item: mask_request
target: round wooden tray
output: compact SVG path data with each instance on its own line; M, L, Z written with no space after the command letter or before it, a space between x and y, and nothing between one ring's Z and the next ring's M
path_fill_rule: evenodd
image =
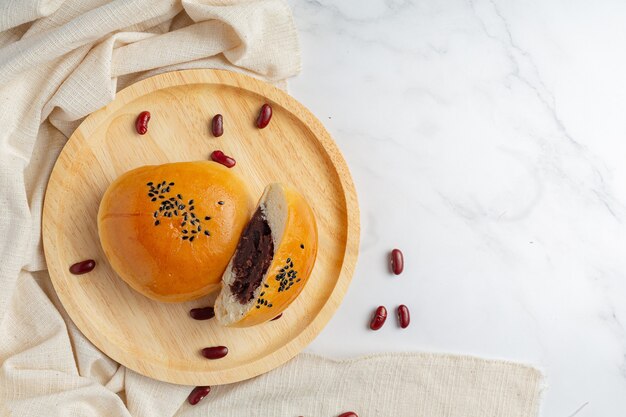
M191 385L226 384L250 378L268 371L288 361L316 337L340 304L350 282L357 258L359 238L359 215L356 194L346 163L324 127L306 108L281 90L250 77L225 71L191 70L163 74L141 81L119 92L113 102L89 116L71 136L54 167L46 193L43 215L43 236L46 258L51 278L60 299L71 318L88 339L111 358L144 375L168 382ZM303 292L278 320L243 330L219 327L215 320L195 321L187 314L191 308L210 304L209 297L177 305L155 302L135 292L118 278L108 263L99 242L96 219L101 197L110 183L121 174L138 166L178 161L206 160L214 149L220 149L237 160L235 171L247 181L254 196L258 198L267 183L278 181L293 185L306 196L315 213L319 230L319 252L312 275ZM198 353L202 347L224 345L229 346L229 355L219 360L207 360ZM267 129L257 129L254 123L261 105L266 102L273 106L273 117ZM97 265L93 272L78 276L69 274L70 264L89 258L96 259ZM147 135L139 136L134 129L135 117L144 109L152 114ZM210 133L210 120L217 112L224 116L224 136L215 139Z

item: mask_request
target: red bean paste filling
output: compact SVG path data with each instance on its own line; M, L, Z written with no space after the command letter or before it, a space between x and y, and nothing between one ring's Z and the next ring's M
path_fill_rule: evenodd
M231 293L243 306L253 299L254 293L259 286L272 260L274 252L274 246L272 238L271 230L268 223L259 207L246 227L238 243L235 256L233 262L232 272L235 277L230 286Z

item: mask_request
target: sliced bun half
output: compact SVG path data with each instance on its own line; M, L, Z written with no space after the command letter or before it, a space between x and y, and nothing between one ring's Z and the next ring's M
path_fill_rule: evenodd
M252 218L242 233L235 252L222 278L223 287L215 305L216 318L221 325L236 327L246 327L269 321L284 311L302 291L312 271L317 253L317 229L313 212L303 196L296 191L282 184L275 183L267 186Z

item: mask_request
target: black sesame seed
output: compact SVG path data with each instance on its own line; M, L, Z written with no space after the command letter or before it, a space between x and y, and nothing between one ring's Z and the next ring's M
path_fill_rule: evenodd
M164 192L169 192L170 191L170 187L166 187L168 188L165 188Z
M177 194L178 199L181 199L182 201L182 197L183 198L181 194Z
M170 182L169 185L169 186L173 186L176 184L174 182Z
M302 279L297 279L296 282L300 282L301 280Z
M291 261L290 266L292 269L294 265L293 266L293 262L292 263Z
M260 295L261 296L265 295L265 292L261 292Z
M182 233L186 234L189 232L186 230L182 230Z
M287 258L286 263L290 263L291 262L291 258Z
M204 216L206 217L204 219L206 220L210 220L212 218L208 216Z
M187 236L182 236L182 239L185 240L189 239L189 237Z
M162 206L160 207L159 208L159 212L162 212L164 208ZM153 201L157 200L155 199L151 200Z
M151 201L154 202L158 199L155 197L156 198L152 198Z
M173 201L171 202L176 201L176 198L175 197L171 197L170 199L169 197L169 201Z
M191 242L194 240L195 236L191 236L189 239L190 243Z
M181 224L182 228L183 227L188 223L184 221L183 221Z
M210 235L209 231L204 231L204 233L206 236L210 236Z
M194 201L192 198L191 200L189 200L188 204L191 205L195 202Z
M160 183L164 186L166 183L166 181L162 181L164 182Z
M190 206L189 209L191 211L193 211L195 208L195 206Z
M224 201L218 201L219 206L220 205L224 205Z
M158 215L158 211L155 211L154 214L155 219Z
M300 245L301 249L304 249L304 244L302 244Z
M192 230L192 231L190 232L194 234L198 232L196 230Z
M202 230L201 225L198 225L197 230L200 231Z
M269 304L268 307L271 307L269 308L273 307L273 304Z
M159 195L160 200L161 199L162 199L166 198L162 195Z
M258 305L255 307L258 309L260 309L260 306Z
M152 186L153 184L153 182L149 182L148 181L147 186Z
M158 221L157 219L154 224L156 226L158 226L160 223L159 219Z
M158 184L157 187L157 189L160 189L161 188L161 184Z
M179 204L178 209L183 210L185 207L185 205L180 205Z
M190 214L192 218L196 218L196 215L194 213L190 213ZM193 209L193 208L194 207L190 208Z
M152 193L148 193L149 198L150 197L153 197L155 195Z

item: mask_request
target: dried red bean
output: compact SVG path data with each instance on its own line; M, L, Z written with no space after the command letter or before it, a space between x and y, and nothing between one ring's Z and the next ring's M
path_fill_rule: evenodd
M268 104L264 104L261 108L256 122L256 126L261 129L265 128L269 123L271 119L272 115L272 109L270 105Z
M280 319L282 317L283 313L280 314L274 318L269 321L274 321Z
M228 348L225 346L214 346L216 347L211 347L203 348L201 352L202 356L203 356L208 359L219 359L225 357L228 353Z
M218 137L222 136L223 134L223 116L220 114L218 114L213 117L211 127L212 132L213 136Z
M379 330L384 324L386 320L387 316L387 311L385 307L383 306L379 306L376 310L371 320L370 325L370 329L375 330Z
M226 155L221 151L217 150L212 152L211 157L212 160L221 164L229 168L231 168L236 165L236 161L233 158Z
M148 123L151 117L150 112L146 111L142 111L138 116L135 123L136 130L138 134L143 135L147 133L148 127Z
M402 274L404 267L404 262L403 253L398 249L393 249L390 255L390 261L391 271L396 275Z
M193 319L198 320L207 320L213 318L215 315L214 308L212 307L205 307L203 308L195 308L190 310L190 315Z
M91 259L76 263L70 266L69 270L72 274L77 275L79 275L87 273L91 271L95 268L96 264L97 263L93 260Z
M188 401L190 405L195 405L201 401L203 399L210 393L211 387L209 386L196 386L191 392L188 397Z
M410 313L408 307L405 305L401 305L397 307L398 321L401 328L406 328L409 326L410 322Z
M343 413L342 414L337 417L358 417L358 415L354 412L351 411Z

